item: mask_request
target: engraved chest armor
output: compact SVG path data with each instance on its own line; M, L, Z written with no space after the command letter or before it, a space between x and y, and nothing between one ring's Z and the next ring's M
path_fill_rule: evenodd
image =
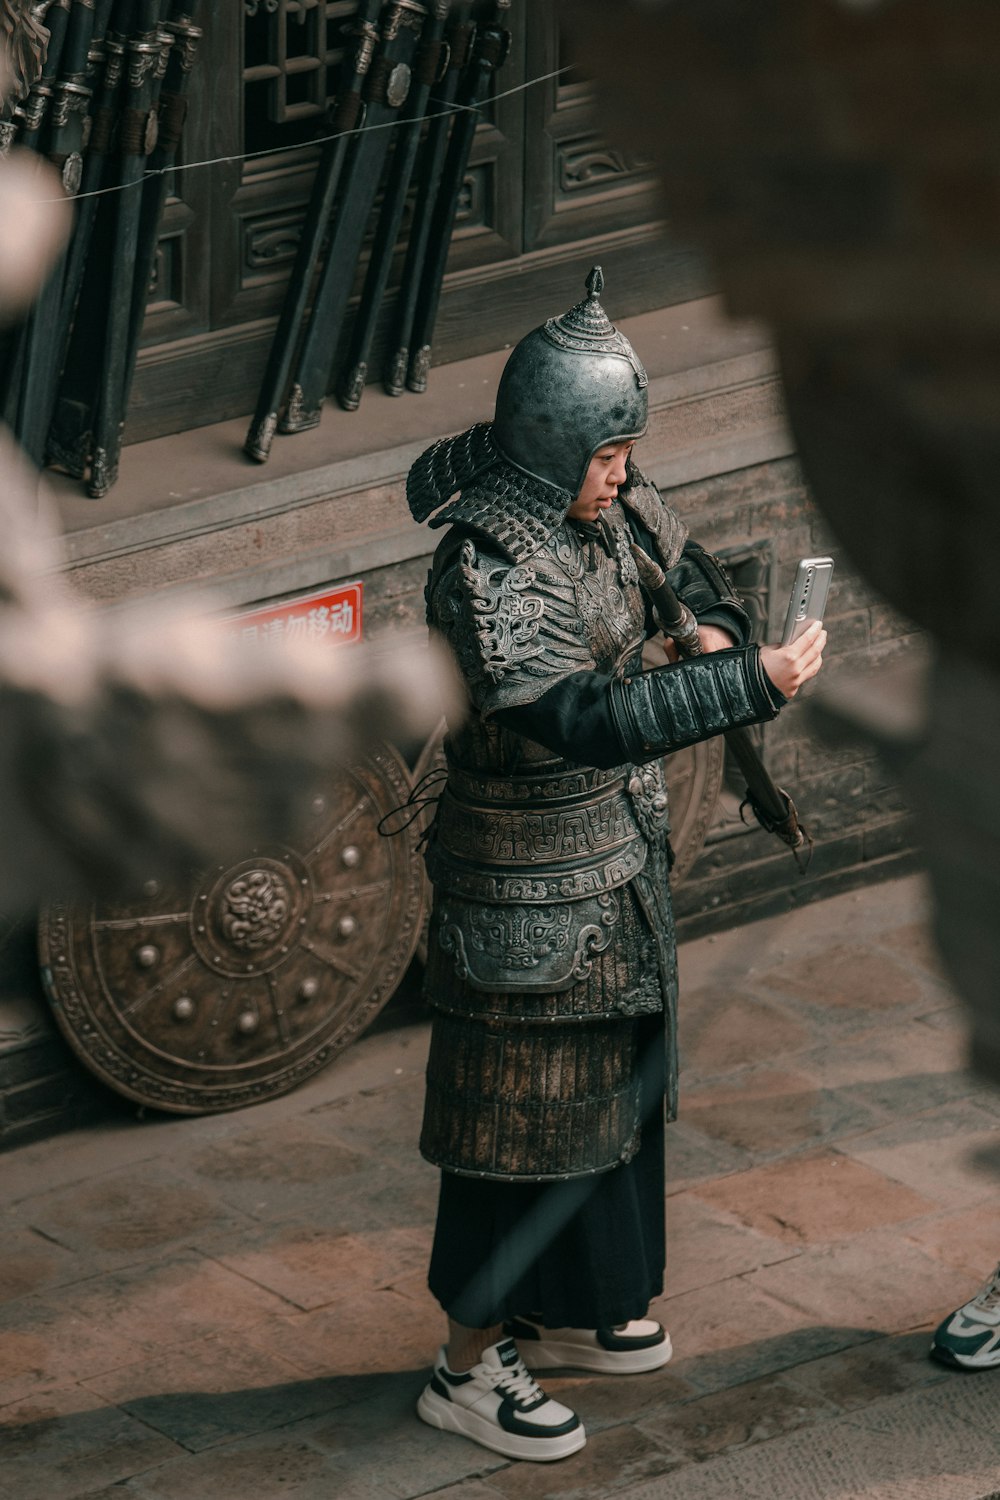
M578 765L501 726L493 716L501 708L533 701L562 677L588 668L609 675L637 668L645 631L645 609L621 506L607 512L608 529L585 534L565 521L527 561L511 565L469 539L448 539L429 586L429 615L457 652L474 707L466 722L446 743L450 771L428 843L427 866L436 894L430 946L428 998L437 1008L491 1017L510 1013L509 995L535 996L532 1009L539 1020L611 1013L640 1014L663 1006L654 953L644 952L644 974L635 979L643 926L630 892L621 891L645 869L654 848L665 873L667 802L661 766L600 769Z

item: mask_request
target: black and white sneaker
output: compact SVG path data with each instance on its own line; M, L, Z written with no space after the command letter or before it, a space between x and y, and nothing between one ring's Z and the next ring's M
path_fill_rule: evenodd
M944 1320L934 1334L930 1352L935 1359L952 1366L972 1370L1000 1367L1000 1265L974 1297Z
M548 1329L533 1319L517 1318L504 1328L514 1338L526 1367L531 1370L559 1367L604 1373L631 1374L647 1372L664 1366L672 1357L672 1347L669 1335L659 1323L649 1319L634 1320L614 1328L585 1329L565 1328Z
M467 1372L455 1373L448 1368L445 1349L441 1349L431 1380L418 1399L417 1412L423 1421L436 1428L457 1432L506 1457L538 1461L561 1459L581 1449L587 1440L583 1424L573 1411L545 1395L524 1366L514 1342L508 1339L486 1349L480 1363Z

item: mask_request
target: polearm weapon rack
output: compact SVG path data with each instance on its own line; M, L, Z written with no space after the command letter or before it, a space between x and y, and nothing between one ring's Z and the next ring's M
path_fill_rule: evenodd
M422 266L410 335L410 352L406 383L411 392L425 392L431 361L433 335L460 196L467 169L480 109L489 99L495 75L502 66L510 50L510 32L500 23L512 0L495 0L493 18L477 30L466 87L459 96L462 107L453 124L429 231L426 257Z
M101 497L116 479L128 399L166 194L166 173L175 158L183 122L183 96L200 34L192 19L200 0L53 0L45 19L49 33L47 55L26 98L9 113L13 142L48 157L61 171L65 190L75 201L73 238L15 337L0 393L3 412L35 462L52 461L87 482L89 494Z
M100 13L86 0L73 0L69 9L60 11L66 23L58 44L58 58L46 115L35 133L24 132L21 142L45 156L59 170L66 192L74 192L78 186L84 133L84 119L90 95L86 83L88 58L97 24L105 25L109 8L106 2ZM37 465L42 463L58 365L58 323L65 256L60 256L20 329L15 357L19 364L15 386L18 410L10 422L23 448ZM49 10L53 21L60 12Z
M18 124L15 141L28 149L43 154L49 119L51 102L54 96L63 50L69 27L71 0L54 0L46 15L48 42L40 72L23 103L14 111ZM28 369L31 349L36 340L36 309L32 308L18 330L8 360L7 377L2 406L3 419L19 435L24 410L22 396L24 382Z
M102 192L112 186L113 158L112 150L124 73L127 37L132 33L137 0L114 0L105 37L92 55L95 79L89 140L83 162L73 237L69 248L59 314L59 332L61 373L47 440L47 457L78 479L83 479L88 469L92 371L104 345L103 303L108 295L106 269L110 246L109 206Z
M379 36L376 24L383 0L361 0L349 33L355 39L342 73L342 81L331 123L332 135L323 148L287 291L271 347L256 409L244 444L247 455L259 462L265 462L269 456L281 409L288 392L299 335L310 300L314 278L336 198L342 172L362 111L362 90L373 61Z
M454 122L454 106L461 79L470 61L476 28L471 18L472 3L453 4L448 30L448 58L444 73L428 102L428 122L418 177L418 188L410 225L388 356L383 377L384 388L389 395L400 395L404 393L414 317L451 128Z
M116 473L125 419L135 370L148 290L153 277L160 225L167 196L170 168L174 165L181 142L186 115L188 86L203 32L194 22L202 0L173 0L164 31L172 38L159 98L156 143L148 162L152 175L144 182L128 330L128 349L122 383L120 415L114 464Z
M348 303L354 273L390 143L389 125L396 120L409 94L415 48L429 10L417 0L390 0L381 17L380 50L368 80L366 115L347 168L342 193L332 229L329 248L294 369L286 408L278 429L284 433L302 432L318 425L320 412L330 380L333 358Z
M511 39L501 22L511 0L359 0L348 30L351 42L289 285L245 447L254 459L266 461L276 431L297 432L316 425L327 390L335 387L348 410L358 405L413 182L419 184L394 329L394 366L411 390L423 390L442 281L475 128ZM14 138L60 165L75 208L73 237L34 310L13 337L0 385L0 407L38 463L49 462L84 482L91 497L103 496L116 479L169 172L176 159L183 119L185 88L201 32L194 20L201 0L49 0L47 54L18 104L7 101L0 117L0 150ZM343 367L336 364L353 284L387 160L386 178L367 275Z
M127 365L133 282L136 272L143 185L147 159L156 142L158 95L173 38L161 31L162 0L140 0L137 29L126 45L127 60L124 103L119 122L119 191L115 196L116 217L112 256L116 275L122 278L109 298L103 357L92 412L89 495L100 499L117 479L124 411L124 384Z
M449 12L449 0L435 0L415 61L414 80L406 106L405 119L397 132L380 212L359 307L352 326L350 345L345 367L338 386L338 398L344 410L355 410L360 404L367 375L372 339L388 283L392 261L403 218L409 188L417 158L424 115L428 109L433 84L440 81L447 68L449 47L443 40L445 22Z
M353 411L360 403L374 337L403 220L407 191L415 174L419 182L392 339L394 352L386 382L416 339L407 382L412 390L424 390L432 335L459 200L481 107L491 95L493 78L509 51L510 35L500 22L512 0L492 0L485 24L472 25L473 5L463 0L388 0L383 6L360 7L355 28L366 39L348 68L334 118L334 139L326 146L307 214L293 273L274 338L256 410L244 444L247 454L261 463L269 457L275 434L303 432L317 425L327 391L335 387L342 406ZM390 144L394 146L366 277L343 365L338 365L338 351L355 274ZM446 23L447 53L442 57L441 36Z

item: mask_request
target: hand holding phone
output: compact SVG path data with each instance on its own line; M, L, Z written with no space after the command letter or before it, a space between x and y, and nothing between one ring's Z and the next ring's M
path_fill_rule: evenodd
M831 556L807 557L800 560L790 595L780 644L785 647L795 641L814 620L822 621L827 602L834 564Z

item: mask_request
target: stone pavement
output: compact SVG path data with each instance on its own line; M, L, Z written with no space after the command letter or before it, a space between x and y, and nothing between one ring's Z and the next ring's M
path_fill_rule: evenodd
M668 1293L656 1310L672 1330L676 1358L662 1373L628 1378L553 1376L546 1386L581 1411L591 1437L584 1452L555 1465L510 1464L458 1437L427 1430L412 1413L442 1326L423 1282L437 1178L415 1153L427 1028L418 1012L370 1034L294 1095L243 1112L200 1119L121 1119L0 1156L6 1215L0 1238L0 1495L5 1500L395 1500L434 1494L442 1500L592 1500L613 1495L626 1500L977 1500L1000 1496L1000 1374L957 1375L927 1361L928 1329L975 1290L1000 1256L1000 1096L964 1074L962 1016L936 967L923 925L922 884L914 877L844 896L682 947L683 1114L669 1134Z

